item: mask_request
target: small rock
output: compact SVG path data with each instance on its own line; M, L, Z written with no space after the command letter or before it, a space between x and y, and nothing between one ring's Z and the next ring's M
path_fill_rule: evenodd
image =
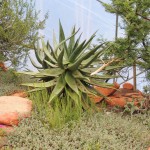
M28 95L26 92L22 91L18 92L16 92L11 95L12 96L16 96L24 98L26 98Z
M133 85L130 83L124 83L123 86L124 90L125 89L133 90Z
M144 98L141 94L137 93L127 93L123 96L134 98L140 99L144 99Z
M28 99L15 96L4 96L0 97L0 124L9 125L18 125L20 119L27 117L29 117L31 115L32 105L32 101L31 101Z
M99 96L91 95L89 95L90 99L95 103L97 103L101 101L103 99Z
M116 92L117 88L118 90L120 86L119 84L115 82L113 87L111 88L106 88L95 86L94 87L95 89L103 95L105 96L109 96ZM104 99L104 97L96 96L93 95L89 97L93 99L95 103L97 103Z
M106 100L107 104L111 106L115 106L124 107L126 104L127 98L122 97L116 98L118 97L107 97L110 98Z
M107 98L110 98L106 100L107 104L111 106L116 106L123 107L128 103L126 102L130 102L134 101L134 105L137 106L139 104L139 100L138 99L134 99L130 97L127 97L123 96L118 98L116 97L111 96Z
M4 63L2 62L0 62L0 67L3 71L7 71L7 69Z

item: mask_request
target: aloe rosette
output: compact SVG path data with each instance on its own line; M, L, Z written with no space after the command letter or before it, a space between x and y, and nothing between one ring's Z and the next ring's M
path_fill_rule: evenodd
M76 103L79 96L82 100L85 95L93 94L96 95L102 95L92 87L95 85L103 87L108 87L110 84L104 82L104 78L105 79L111 78L111 76L101 75L96 75L90 76L91 72L95 71L96 67L95 63L103 53L106 47L106 43L96 46L91 47L91 42L95 36L95 32L87 41L85 40L80 43L81 35L76 39L75 37L78 32L74 26L70 37L66 38L61 24L61 23L59 25L59 45L56 39L55 34L53 36L53 47L49 42L45 43L41 38L42 44L41 48L38 42L35 47L35 55L40 65L39 66L30 58L31 61L34 67L38 68L38 72L19 72L30 75L35 78L39 78L41 82L35 83L24 83L25 86L34 87L34 90L30 90L32 91L41 90L46 88L50 91L50 95L49 102L53 101L56 97L60 97L66 94L70 96Z

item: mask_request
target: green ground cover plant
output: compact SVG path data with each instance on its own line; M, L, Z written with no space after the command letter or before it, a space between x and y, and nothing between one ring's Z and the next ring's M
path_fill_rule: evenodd
M103 150L125 150L129 149L136 150L146 150L149 146L150 142L150 134L149 136L150 128L150 117L149 119L150 112L147 112L147 114L139 114L135 115L131 118L128 116L124 116L111 112L100 112L90 116L86 113L82 116L81 120L76 121L72 121L67 124L60 129L55 129L49 130L43 125L41 121L38 120L36 116L33 115L32 117L24 120L21 123L16 129L14 133L8 137L8 144L16 149L45 149L56 150L60 149L65 150L73 150L77 149L82 150L89 150L93 149L94 150L98 149Z

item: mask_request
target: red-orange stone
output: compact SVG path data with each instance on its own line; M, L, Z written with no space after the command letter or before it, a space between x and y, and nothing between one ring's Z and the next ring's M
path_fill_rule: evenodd
M117 106L124 107L127 103L128 102L134 102L134 105L137 106L140 102L141 101L145 99L142 97L137 97L139 96L133 97L128 97L124 96L118 97L111 96L107 97L110 98L106 100L107 104L111 106Z
M7 71L7 68L6 68L4 63L2 62L0 62L0 67L3 71Z
M16 96L24 98L25 98L29 95L25 92L21 91L19 92L17 92L11 95L12 96Z
M32 108L32 101L31 101L28 99L15 96L1 96L0 99L0 124L9 125L18 125L19 121L23 118L30 117Z
M124 90L125 89L133 90L133 85L130 83L124 83L123 86Z
M106 88L95 86L94 87L98 92L107 97L108 96L109 96L115 93L118 88L119 90L120 85L119 84L115 82L113 87L111 88ZM90 98L96 103L97 103L104 99L104 97L97 96L91 95L90 94Z
M108 105L112 106L116 106L123 107L126 105L127 101L132 101L132 98L122 97L116 98L118 97L108 97L110 98L105 101L109 104Z

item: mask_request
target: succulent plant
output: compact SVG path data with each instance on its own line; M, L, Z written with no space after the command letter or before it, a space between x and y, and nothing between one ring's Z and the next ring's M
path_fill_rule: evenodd
M90 76L91 72L96 70L97 64L96 66L94 62L104 53L106 47L106 43L92 47L91 44L92 41L95 36L95 32L87 41L85 40L80 43L81 34L76 40L75 36L78 32L74 26L70 37L66 38L61 23L59 23L59 44L58 44L54 33L53 38L53 48L49 42L45 43L43 39L41 39L42 43L40 48L40 43L35 44L35 55L40 65L39 67L30 57L30 59L34 67L38 68L38 72L22 72L25 74L30 75L35 78L39 78L42 82L36 83L24 83L23 85L36 88L30 91L42 90L42 89L46 88L50 91L50 95L49 102L53 101L57 97L62 95L67 94L77 103L77 97L81 97L81 99L84 99L84 96L87 96L87 94L102 95L94 89L92 85L102 86L103 87L111 85L103 82L103 79L110 78L109 76L101 75L96 75Z

